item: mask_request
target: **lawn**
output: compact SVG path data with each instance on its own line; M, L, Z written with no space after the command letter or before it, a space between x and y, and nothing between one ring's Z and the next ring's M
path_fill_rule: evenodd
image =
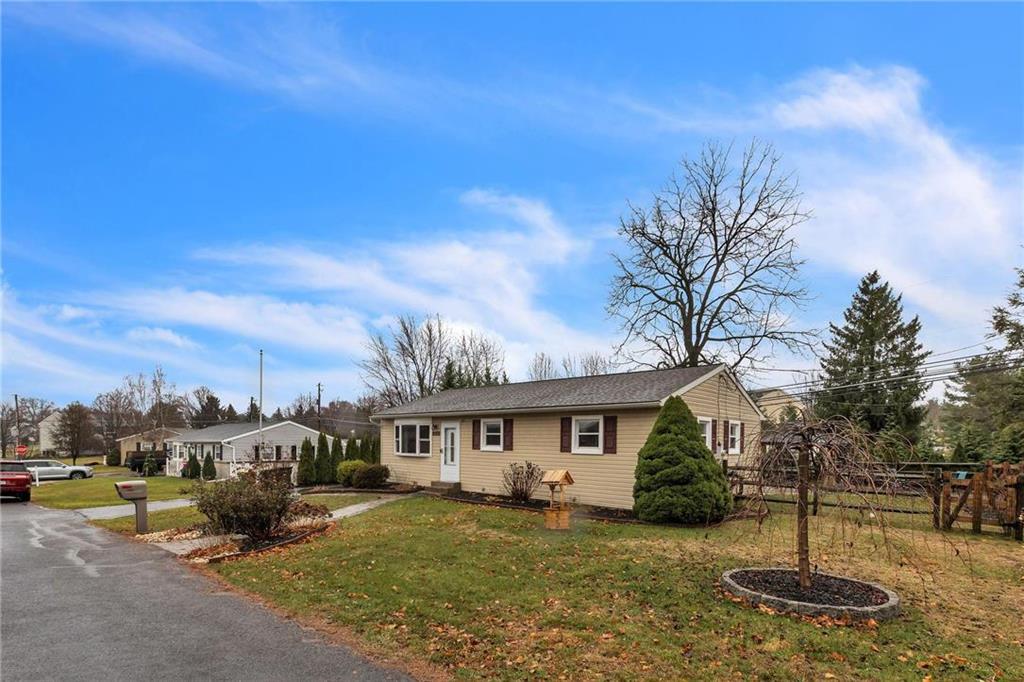
M148 515L149 532L154 532L168 530L174 528L185 528L206 522L206 517L193 507L185 507L174 509L151 512ZM381 497L373 494L351 494L317 495L302 495L305 501L318 504L322 504L332 511L338 509ZM135 535L135 523L134 516L113 519L93 520L92 524L114 531L131 535Z
M1019 628L1024 602L1024 565L1021 545L996 537L975 538L956 555L941 537L927 529L894 539L895 561L889 564L877 536L864 526L841 527L834 518L818 517L812 522L816 561L822 569L880 581L898 590L907 605L900 619L872 627L838 627L760 612L722 598L715 587L721 571L737 566L777 564L789 560L793 516L777 514L771 530L759 535L753 521L733 522L712 530L669 528L578 520L568 533L544 531L540 514L413 497L346 520L327 536L286 550L209 567L232 585L256 594L302 621L360 643L366 651L460 678L769 679L965 679L1012 678L1024 669L1024 637ZM854 549L845 557L842 542L854 536ZM910 569L911 558L925 573Z
M114 482L128 480L139 480L138 476L121 475L96 477L88 479L46 482L32 490L32 501L40 505L53 508L68 509L103 506L129 503L119 498L114 487ZM189 487L189 482L178 477L157 476L145 479L148 485L148 499L152 501L182 498L187 495L180 491Z

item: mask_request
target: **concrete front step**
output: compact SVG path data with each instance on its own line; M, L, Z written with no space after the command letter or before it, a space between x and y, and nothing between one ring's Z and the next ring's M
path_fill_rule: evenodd
M461 484L457 482L432 481L429 487L425 488L426 492L433 494L440 495L450 494L459 492L461 489Z

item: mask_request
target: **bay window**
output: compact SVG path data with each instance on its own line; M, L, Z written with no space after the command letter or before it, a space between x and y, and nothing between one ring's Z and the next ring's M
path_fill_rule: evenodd
M429 421L403 421L395 423L395 455L429 457L430 453L431 425Z

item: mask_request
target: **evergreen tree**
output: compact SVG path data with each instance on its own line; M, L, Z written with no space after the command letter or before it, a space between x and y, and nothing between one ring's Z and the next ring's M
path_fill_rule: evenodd
M233 405L229 403L227 407L224 411L223 417L225 422L229 423L233 423L237 422L241 419L238 414Z
M887 431L916 442L919 427L925 415L925 408L919 404L928 386L921 379L923 362L929 355L918 341L921 321L916 317L904 323L901 299L875 271L862 279L844 316L843 325L830 324L831 340L825 344L827 356L822 359L823 389L817 398L815 410L820 418L843 416L876 434Z
M285 418L280 408L278 407L271 416L269 422L277 422L284 421Z
M147 477L156 476L159 472L159 467L151 451L146 456L143 463L142 472L142 476Z
M634 500L634 511L640 520L657 523L711 523L721 520L732 509L732 496L722 468L715 460L705 443L698 422L684 401L677 396L666 400L644 445L639 452L635 471Z
M369 435L365 435L360 441L359 454L359 459L369 463L372 462L372 453Z
M305 438L301 446L297 476L298 485L303 486L314 485L316 482L316 475L315 454L313 445L309 438Z
M315 459L316 481L319 484L330 484L334 482L335 476L332 455L325 432L321 432L318 437Z
M358 444L354 435L351 435L347 441L345 447L345 460L354 460L358 459Z
M461 370L453 360L449 359L445 364L444 369L438 390L445 390L461 388L465 387L465 379Z
M246 419L250 423L258 423L260 415L260 411L255 399L251 397Z
M188 456L185 471L185 477L191 479L198 479L201 475L201 465L194 450Z
M332 482L337 482L337 474L338 466L344 459L342 441L340 436L335 435L331 444L331 468L333 473Z
M215 480L217 475L213 457L211 453L207 453L203 460L201 473L201 477L205 480Z

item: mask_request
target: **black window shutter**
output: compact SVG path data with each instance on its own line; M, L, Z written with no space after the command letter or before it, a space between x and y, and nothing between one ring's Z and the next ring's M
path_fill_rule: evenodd
M503 451L513 451L513 419L503 419Z
M572 417L563 417L561 419L560 452L571 452Z
M474 419L472 422L472 450L480 450L480 428L481 424L479 419Z
M617 416L604 416L603 454L615 454L617 450Z
M714 418L711 422L711 449L712 453L718 453L718 422Z
M745 425L742 421L740 424L740 437L739 450L741 454L744 452L745 428Z
M723 423L723 452L728 455L730 451L730 423L727 419Z

